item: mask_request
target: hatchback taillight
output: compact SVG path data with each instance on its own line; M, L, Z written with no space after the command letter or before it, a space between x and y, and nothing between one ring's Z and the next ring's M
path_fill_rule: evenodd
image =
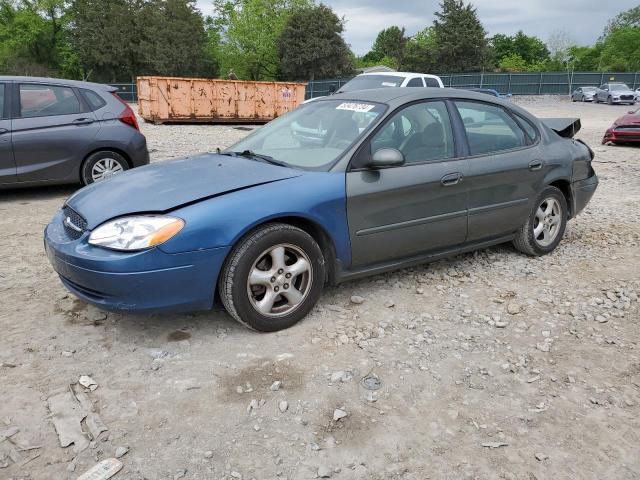
M117 95L117 93L113 92L113 96L120 102L124 105L125 108L118 118L122 122L134 128L139 131L139 127L137 119L134 112L131 108L122 98Z

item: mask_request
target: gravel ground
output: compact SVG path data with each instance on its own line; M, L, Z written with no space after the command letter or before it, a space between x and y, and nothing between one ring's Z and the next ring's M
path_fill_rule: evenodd
M195 314L134 316L102 313L67 294L49 265L42 248L42 229L74 188L43 188L0 193L0 479L74 479L98 461L121 453L124 466L117 479L385 479L640 479L640 324L638 298L640 291L640 173L640 148L599 146L604 129L629 107L570 103L555 97L513 99L541 117L581 116L584 130L578 135L594 148L601 185L585 212L570 223L563 242L553 254L540 258L527 258L505 245L328 289L305 322L277 334L256 334L235 323L222 311ZM223 147L248 133L230 126L142 125L155 161ZM60 446L51 412L61 409L50 397L65 391L83 375L89 375L99 386L94 390L73 386L86 411L92 410L108 428L82 452Z

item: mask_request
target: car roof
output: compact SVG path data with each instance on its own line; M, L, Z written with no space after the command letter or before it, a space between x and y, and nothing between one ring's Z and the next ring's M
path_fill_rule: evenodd
M416 89L396 87L388 87L340 93L318 99L318 101L337 100L366 101L371 102L384 103L394 107L398 105L414 101L426 99L449 98L457 98L475 100L487 102L489 101L503 105L512 106L512 104L496 97L491 97L484 93L480 93L461 89L428 87Z
M374 75L393 76L398 77L417 76L421 77L440 78L435 75L429 74L410 72L365 72L357 76L370 76Z
M44 77L18 76L0 76L0 82L23 82L71 86L80 88L97 89L99 90L116 91L117 88L104 84L83 81Z

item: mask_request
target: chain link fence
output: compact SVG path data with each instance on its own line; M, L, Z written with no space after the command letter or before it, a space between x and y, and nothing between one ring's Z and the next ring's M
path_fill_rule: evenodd
M524 95L561 94L568 95L578 87L587 86L598 86L610 82L620 82L625 83L634 90L640 87L640 72L630 73L608 72L550 72L528 73L482 73L456 74L443 74L439 75L445 87L460 88L485 88L497 90L501 94ZM305 97L307 99L328 95L338 89L351 78L340 78L312 81L308 82Z

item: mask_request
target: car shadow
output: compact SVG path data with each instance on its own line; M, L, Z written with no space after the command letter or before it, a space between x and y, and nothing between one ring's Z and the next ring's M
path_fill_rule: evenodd
M15 188L9 188L0 190L0 201L15 201L19 202L23 201L35 201L46 200L61 197L67 197L74 193L81 188L81 184L73 185L57 185Z

